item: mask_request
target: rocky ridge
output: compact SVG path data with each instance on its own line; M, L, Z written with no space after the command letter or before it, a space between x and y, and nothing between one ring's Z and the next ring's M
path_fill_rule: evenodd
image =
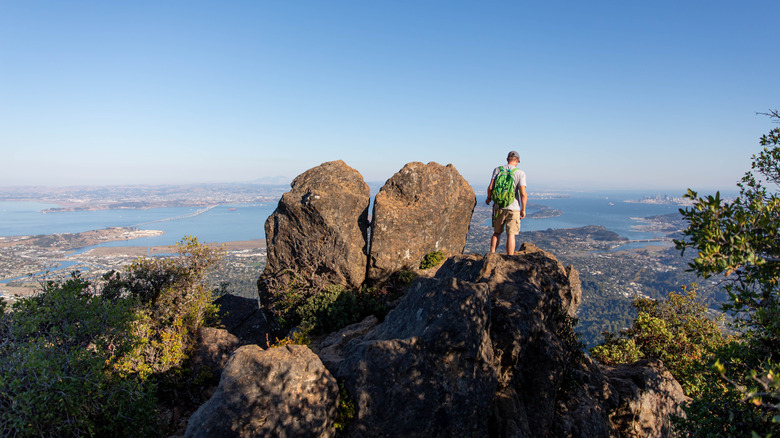
M426 254L439 250L449 255L460 254L463 250L476 198L473 189L452 165L443 166L433 162L426 164L415 162L408 164L387 181L376 196L372 221L368 219L370 195L368 187L359 172L339 160L324 163L305 172L294 179L290 191L283 195L276 209L266 222L267 260L265 268L257 282L261 304L269 306L274 294L292 287L309 297L329 285L342 285L352 288L360 288L367 276L374 281L386 280L391 274L402 269L416 270ZM371 228L370 247L368 232Z
M370 318L330 335L312 347L290 346L264 350L254 345L240 347L229 359L215 393L189 421L186 436L333 436L336 411L336 381L341 382L355 405L355 414L340 433L344 436L417 436L564 437L670 436L672 414L678 414L685 398L680 387L660 362L644 362L613 368L599 366L584 355L572 333L572 318L581 299L578 274L535 246L526 244L514 256L453 253L439 269L413 281L404 297L382 322ZM406 192L405 202L412 206L427 194ZM361 212L345 218L345 228L360 222ZM304 241L308 234L289 233L285 239ZM291 245L283 239L269 240L269 263L272 245ZM290 263L286 269L312 269ZM415 172L425 172L425 166L411 166ZM322 266L341 263L330 258ZM297 202L306 203L304 196L296 195ZM312 225L299 223L300 231Z

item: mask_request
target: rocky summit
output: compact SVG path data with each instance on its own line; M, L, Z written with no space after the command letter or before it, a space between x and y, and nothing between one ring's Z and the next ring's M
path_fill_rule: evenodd
M532 244L523 244L514 256L461 254L475 202L474 191L450 165L411 163L389 180L376 197L370 252L366 252L368 191L359 174L340 161L323 164L299 176L266 223L269 256L267 266L258 283L261 298L305 272L310 292L333 283L360 293L363 280L382 288L382 280L398 270L414 267L425 252L439 249L451 256L439 267L420 272L382 321L373 316L317 339L309 346L293 345L264 349L252 340L266 337L254 328L271 326L255 314L257 308L229 311L236 321L224 322L237 335L218 337L220 348L203 349L204 362L224 370L212 397L189 419L186 436L253 436L324 437L337 435L347 437L658 437L672 436L671 417L682 414L680 406L686 399L681 388L659 360L607 368L589 360L573 331L574 317L582 297L578 272ZM224 349L229 345L238 348L226 363Z
M355 288L360 286L368 276L372 281L382 281L401 269L417 269L426 255L437 250L447 255L462 254L476 200L473 189L452 165L443 166L434 162L426 164L415 162L409 163L387 181L377 194L370 223L370 250L368 239L369 189L359 172L339 160L324 163L301 174L291 184L292 190L282 196L277 208L265 223L268 253L266 266L258 281L261 303L268 305L270 293L288 288L293 284L299 289L315 291L332 284Z
M432 278L417 279L402 302L387 316L386 320L361 337L355 338L343 348L341 361L329 367L346 384L357 405L357 415L349 430L349 436L422 437L436 436L553 437L669 436L671 414L680 414L679 405L684 399L681 387L659 363L603 369L585 357L572 337L570 317L576 310L581 295L577 272L563 266L551 255L531 245L524 245L514 257L496 254L455 256L449 259Z
M671 435L671 415L681 414L680 405L685 399L681 388L659 361L604 368L586 357L572 335L572 318L581 297L577 272L560 264L552 255L526 243L514 256L469 254L450 257L432 277L418 277L398 304L380 324L374 317L346 328L311 347L299 346L248 350L244 346L233 355L211 400L189 421L188 436L253 436L271 430L289 430L285 436L329 436L333 433L335 380L343 383L356 411L340 434L349 437L663 437Z

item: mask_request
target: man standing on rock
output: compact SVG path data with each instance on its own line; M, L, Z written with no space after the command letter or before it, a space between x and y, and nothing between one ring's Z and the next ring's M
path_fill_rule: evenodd
M496 251L502 233L506 228L507 238L506 249L508 255L513 255L516 243L515 236L520 232L520 220L525 217L526 213L527 194L526 189L526 176L524 172L517 168L519 161L519 154L515 151L510 151L507 157L507 165L496 167L493 171L490 183L487 190L486 204L494 202L493 206L492 223L494 232L491 238L490 250L491 254ZM498 189L502 186L506 186L505 192L507 193L503 195L494 191L494 187ZM510 178L508 184L504 182Z

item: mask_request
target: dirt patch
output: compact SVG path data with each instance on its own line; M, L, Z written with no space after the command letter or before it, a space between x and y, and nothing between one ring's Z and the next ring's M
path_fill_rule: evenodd
M255 249L266 249L266 239L253 239L253 240L243 241L233 241L224 243L226 250L232 250ZM211 243L208 245L212 245Z
M31 295L35 293L39 288L34 286L24 287L18 287L8 286L4 284L0 284L0 292L5 299L13 298L15 296L26 297Z

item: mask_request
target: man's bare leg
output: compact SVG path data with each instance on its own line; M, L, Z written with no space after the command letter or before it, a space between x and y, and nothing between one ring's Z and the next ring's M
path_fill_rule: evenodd
M507 236L507 242L506 247L508 256L509 255L513 255L515 250L515 246L516 242L515 235L509 234Z
M496 252L496 249L498 245L500 237L500 233L498 234L494 232L494 233L491 238L490 248L490 252L492 253Z

